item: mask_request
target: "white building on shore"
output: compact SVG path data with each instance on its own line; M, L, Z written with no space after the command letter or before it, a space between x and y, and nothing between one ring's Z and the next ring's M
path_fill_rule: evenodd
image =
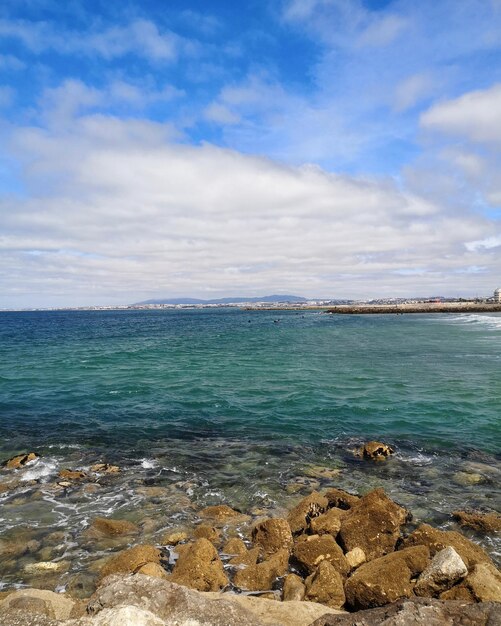
M501 287L499 288L497 288L494 292L494 301L498 303L501 303Z

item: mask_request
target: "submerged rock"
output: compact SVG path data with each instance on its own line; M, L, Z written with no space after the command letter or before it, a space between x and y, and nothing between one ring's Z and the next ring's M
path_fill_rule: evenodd
M364 444L359 453L364 459L379 461L384 461L387 457L391 455L395 452L394 448L387 444L376 441L371 441Z
M429 565L420 575L414 588L414 593L419 596L436 596L441 593L448 590L467 575L468 570L465 564L454 548L449 546L435 555Z
M96 473L115 474L121 471L119 466L113 465L106 463L98 463L91 466L90 470Z
M487 533L497 532L501 531L501 515L496 512L483 513L474 511L469 512L465 511L456 511L451 514L455 520L459 522L460 526L468 527L478 532Z
M214 506L209 506L203 509L199 513L200 517L209 518L219 521L224 521L230 518L239 517L243 514L233 509L227 505L216 505Z
M124 536L138 533L139 531L138 526L127 520L119 520L108 518L101 518L99 517L94 519L90 527L86 532L86 536L94 538Z
M33 452L25 453L26 454L17 455L11 458L4 462L3 466L7 469L20 469L25 466L29 463L34 461L40 458L39 455Z

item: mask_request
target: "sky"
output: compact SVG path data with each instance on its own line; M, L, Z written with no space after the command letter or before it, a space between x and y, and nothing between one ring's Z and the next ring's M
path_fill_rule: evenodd
M432 296L487 296L501 285L501 0L135 0L2 0L0 7L0 308L46 307L125 304L150 298L187 296L204 298L290 293L311 298L362 298Z

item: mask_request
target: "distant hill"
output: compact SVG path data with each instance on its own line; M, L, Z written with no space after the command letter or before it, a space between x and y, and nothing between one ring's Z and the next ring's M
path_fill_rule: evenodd
M154 299L144 301L134 304L139 305L148 305L165 304L178 305L185 304L190 305L203 304L223 304L246 303L266 302L271 303L287 303L306 302L307 298L291 295L267 295L269 296L255 297L239 296L224 298L209 300L190 298Z

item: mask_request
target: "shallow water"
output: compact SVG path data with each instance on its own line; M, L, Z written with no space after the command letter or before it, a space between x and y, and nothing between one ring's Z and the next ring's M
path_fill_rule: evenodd
M32 554L0 556L2 585L40 583L23 568L41 560L67 561L69 571L48 577L48 586L64 586L80 571L93 573L93 561L123 546L122 542L91 542L85 538L85 530L96 515L128 518L140 525L142 539L160 542L165 529L194 524L199 507L224 502L254 515L278 513L313 488L335 485L360 493L382 485L392 497L412 510L417 519L453 529L450 513L457 508L500 509L501 461L501 315L331 316L314 312L192 311L0 313L0 459L34 448L42 459L18 472L0 471L0 483L16 482L0 496L0 541L20 537L40 542ZM57 473L64 468L86 469L100 460L120 465L120 475L92 476L91 487L85 482L66 489L57 486ZM398 447L396 456L383 464L364 463L351 452L367 438L380 438ZM473 536L499 560L501 541ZM47 538L56 529L66 534L54 547Z

